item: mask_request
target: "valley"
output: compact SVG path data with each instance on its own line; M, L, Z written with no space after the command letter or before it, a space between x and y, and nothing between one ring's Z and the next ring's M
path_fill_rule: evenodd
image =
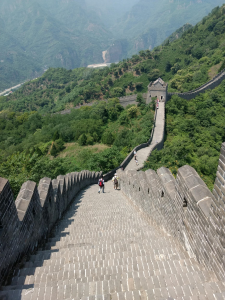
M10 6L8 1L2 0L0 4L0 35L1 61L5 62L0 64L0 90L4 90L21 82L40 76L47 67L62 67L70 69L96 64L107 63L114 63L132 56L142 50L151 49L160 44L174 32L186 23L194 25L210 12L213 7L223 4L223 0L192 1L164 0L159 2L142 0L122 1L104 1L100 0L90 1L70 0L66 1L47 1L39 0L18 2L17 0L10 0Z
M224 82L214 89L197 96L190 101L180 98L178 93L184 93L195 89L206 83L225 68L225 6L215 9L194 26L183 26L160 45L151 50L143 50L131 57L102 68L77 68L70 70L63 68L50 68L40 77L26 83L13 93L7 96L0 96L0 176L8 178L16 196L22 183L28 179L37 182L44 176L54 178L61 174L86 169L106 172L118 166L135 146L147 142L152 130L155 106L154 102L147 104L143 95L147 90L148 83L160 77L167 83L169 93L176 93L166 105L166 136L164 150L153 152L146 164L147 168L157 169L162 166L168 166L175 177L178 167L188 164L196 169L211 190L216 174L216 170L221 144L224 140L225 114ZM133 102L121 106L120 99L125 96L136 99L137 105ZM71 114L59 114L63 111Z

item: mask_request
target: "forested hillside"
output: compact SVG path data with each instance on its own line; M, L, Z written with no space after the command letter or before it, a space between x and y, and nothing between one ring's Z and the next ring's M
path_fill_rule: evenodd
M0 56L0 91L29 79L35 78L41 74L49 67L63 67L69 69L80 67L85 67L89 64L99 63L103 62L103 50L105 54L104 59L109 62L116 62L138 52L142 49L150 49L159 44L182 25L188 22L194 24L204 15L208 13L213 6L222 4L223 0L192 1L182 0L171 1L167 0L157 1L136 0L128 1L104 1L100 0L90 1L71 0L63 1L25 0L21 1L13 0L1 0L0 5L0 45L1 49Z
M211 90L199 95L194 100L187 101L174 95L171 100L166 105L166 140L163 150L159 151L153 151L146 164L145 169L150 168L156 170L163 166L168 167L175 176L178 168L186 164L191 165L199 174L211 190L214 184L220 152L221 145L225 140L225 80L219 87L211 91Z
M0 176L8 178L16 196L23 182L30 180L38 181L44 176L54 178L60 174L86 169L90 170L107 172L116 167L123 161L131 149L138 144L145 142L149 139L153 123L154 112L151 107L141 103L140 107L129 107L125 110L119 103L118 99L111 99L107 103L103 101L91 107L84 107L78 110L74 110L70 115L47 115L43 116L36 112L15 113L13 112L2 113L0 116L0 133L1 137L0 146Z
M203 84L216 75L219 71L225 67L225 33L225 24L224 7L214 9L212 13L195 26L185 31L182 37L172 42L168 41L162 45L157 47L152 51L141 51L138 55L134 55L129 59L124 60L116 64L112 64L110 68L95 70L82 68L68 71L64 69L50 69L41 77L24 85L21 89L9 96L0 98L0 110L27 111L39 111L43 113L60 111L66 108L75 106L80 103L90 102L94 100L99 100L105 98L120 97L131 93L146 92L149 81L162 77L165 81L169 82L169 91L178 92L182 92L194 89Z
M41 1L43 0L30 1L2 0L0 3L0 21L2 34L0 37L0 44L1 48L0 59L2 68L4 68L4 75L0 83L0 91L5 88L30 78L35 77L35 72L42 72L49 67L63 67L69 69L88 65L89 64L102 62L102 51L106 49L113 35L107 29L96 13L88 8L83 1ZM10 69L17 73L17 77L11 76ZM15 41L13 44L6 41L11 38ZM20 59L21 65L16 64L18 56ZM11 54L14 53L14 58Z
M165 39L185 23L188 23L194 25L210 12L215 6L224 4L224 0L208 0L200 1L196 0L192 1L186 0L173 0L175 1L165 0L156 1L154 0L140 0L113 25L111 30L117 32L117 39L125 39L128 45L124 50L123 57L131 56L141 50L146 49L152 49L156 46L160 45Z
M140 53L107 68L94 70L83 68L68 70L62 68L50 69L41 77L24 85L21 89L6 97L0 97L0 176L8 177L16 195L23 181L30 179L36 181L45 176L53 177L72 171L86 169L105 172L119 165L133 147L148 140L153 125L154 105L150 106L145 104L140 93L146 92L148 83L160 77L169 82L169 91L187 91L195 88L205 83L225 67L225 7L214 9L211 14L195 26L187 30L179 39L172 41L173 37L152 51L147 50ZM164 165L170 167L174 174L179 166L188 163L196 168L210 188L212 187L221 144L224 140L225 118L224 84L215 90L210 91L189 102L175 97L167 103L167 135L164 149L153 154L146 167L155 168ZM119 103L117 97L133 93L138 93L139 106L128 106L125 110ZM69 115L52 114L60 110L95 100L97 102L91 107L85 107L75 110Z

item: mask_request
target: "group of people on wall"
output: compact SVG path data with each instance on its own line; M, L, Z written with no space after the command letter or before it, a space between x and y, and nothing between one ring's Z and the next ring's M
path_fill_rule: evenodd
M104 189L105 183L103 177L101 177L98 182L99 189L98 191L99 195L101 192L104 193ZM119 178L117 174L118 173L115 173L113 178L112 179L113 185L115 190L117 190L119 185Z

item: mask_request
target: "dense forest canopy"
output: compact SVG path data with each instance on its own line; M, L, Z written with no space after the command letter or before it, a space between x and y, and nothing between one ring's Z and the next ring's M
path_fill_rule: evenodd
M1 137L0 146L0 176L8 178L15 194L17 194L23 182L29 180L33 180L37 182L43 177L47 176L53 179L60 174L65 174L74 171L79 171L84 169L107 172L116 167L124 160L127 154L137 145L148 141L152 129L154 114L153 108L146 104L140 95L142 101L138 107L134 106L129 106L125 109L120 105L117 98L110 99L106 102L102 101L93 105L92 107L83 107L78 110L73 110L70 115L41 115L37 112L29 112L21 113L9 112L0 114L0 133Z

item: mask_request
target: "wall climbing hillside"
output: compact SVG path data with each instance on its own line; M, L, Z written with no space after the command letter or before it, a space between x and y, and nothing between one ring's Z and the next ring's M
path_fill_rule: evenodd
M142 149L146 149L145 159L148 159L147 158L154 149L158 149L158 150L162 149L164 141L165 120L165 104L160 102L161 106L161 110L159 114L157 107L155 110L154 121L153 126L149 140L145 143L143 143L137 146L130 152L122 163L118 167L104 175L104 178L106 181L112 178L114 174L118 169L122 169L124 170L129 164L133 158L134 156L134 151L138 152L138 151ZM163 125L159 127L159 132L158 129L157 124ZM157 143L156 142L157 139Z
M225 78L225 69L218 74L211 80L206 83L198 88L194 90L184 93L168 93L168 97L167 102L173 95L177 95L182 98L188 100L190 100L194 98L199 95L199 94L204 92L209 89L213 89L219 85Z
M126 196L148 217L151 222L159 227L164 231L173 236L177 244L182 246L194 257L209 270L213 270L221 281L225 278L225 254L224 250L225 244L225 234L224 229L225 215L225 142L222 146L214 189L212 194L194 169L187 165L179 168L176 180L167 168L162 167L156 171L150 170L144 172L118 170L121 181L121 189Z
M71 173L64 176L58 176L57 179L52 180L48 178L43 178L37 186L35 182L29 181L24 183L15 202L8 180L0 178L0 283L14 270L16 263L20 262L25 256L33 252L40 242L44 242L48 236L53 226L61 217L64 212L68 207L71 201L80 190L89 185L97 182L102 174L88 171L83 171L79 173Z

